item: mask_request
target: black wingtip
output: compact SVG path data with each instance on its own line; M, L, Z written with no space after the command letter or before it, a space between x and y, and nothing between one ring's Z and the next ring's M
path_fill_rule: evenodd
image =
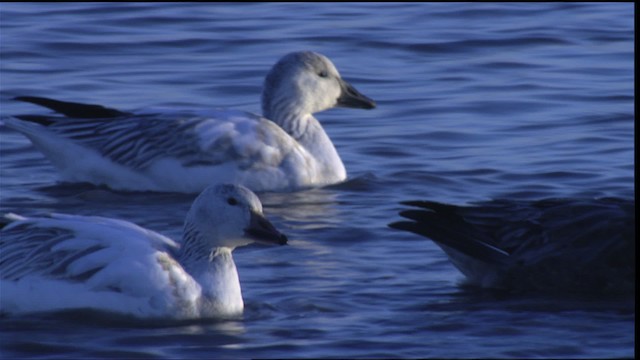
M421 236L419 237L411 237L412 239L421 240L426 238L438 243L436 240L431 238L431 232L428 231L423 227L419 223L411 221L395 221L386 225L391 229L403 231L412 233Z
M387 226L390 228L394 229L407 231L414 232L416 231L414 231L416 224L415 222L403 221L396 221L398 222L389 223Z
M27 102L45 107L71 118L95 119L106 118L114 118L129 115L128 113L113 109L104 107L100 105L76 103L72 102L66 102L42 97L26 96L18 96L13 98L13 100Z
M399 215L411 221L399 221L388 224L389 228L411 232L430 239L441 246L446 246L470 257L490 263L503 263L509 257L509 253L493 245L485 239L486 235L476 229L473 224L468 222L458 212L462 207L429 201L405 201L401 203L415 208L400 211Z
M404 210L399 212L399 215L405 218L410 219L415 221L419 221L423 222L434 217L435 217L435 213L431 211L425 210L421 210L411 209L409 210Z
M44 126L48 126L54 123L54 121L52 121L50 117L39 115L16 115L14 117L19 119L25 121L36 123L37 123Z

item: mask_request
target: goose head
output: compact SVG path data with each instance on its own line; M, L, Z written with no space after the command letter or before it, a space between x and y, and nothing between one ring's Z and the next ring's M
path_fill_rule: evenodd
M232 249L255 242L284 245L287 241L286 236L279 232L264 216L262 212L262 204L256 195L244 186L224 184L226 185L213 185L205 189L194 201L185 221L185 251L198 251L208 254L216 248L228 248ZM193 249L187 250L188 245Z
M280 118L292 113L299 115L311 114L332 108L337 106L344 107L371 109L375 107L375 102L358 91L350 84L341 78L339 73L334 64L326 57L315 52L306 51L287 54L277 62L268 74L265 80L262 98L263 115L277 123Z

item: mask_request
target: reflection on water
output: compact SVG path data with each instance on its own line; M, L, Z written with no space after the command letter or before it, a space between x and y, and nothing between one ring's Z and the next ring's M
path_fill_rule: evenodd
M291 228L302 230L312 230L333 227L341 223L340 210L340 205L338 201L338 194L330 190L318 188L292 193L269 193L259 194L265 208L268 209L270 215L277 216L286 221Z

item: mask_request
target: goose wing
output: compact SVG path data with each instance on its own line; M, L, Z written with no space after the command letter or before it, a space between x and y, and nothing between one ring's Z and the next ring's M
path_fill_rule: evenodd
M163 263L178 246L174 241L159 234L126 221L105 218L58 214L53 214L49 217L25 218L10 214L5 216L6 224L1 231L0 244L0 273L3 280L16 282L25 279L45 279L74 284L84 284L92 291L113 291L134 296L145 296L171 284L167 273L167 266ZM186 275L176 262L170 264Z
M18 120L5 122L8 126L27 133L41 130L33 127L33 122L45 127L50 131L95 150L104 157L132 169L145 169L156 161L164 159L176 159L183 167L211 166L234 161L239 169L258 167L278 166L291 151L302 151L295 140L274 123L255 114L233 110L215 110L203 112L168 110L130 113L95 105L66 102L36 97L19 97L18 99L47 107L66 116L26 115L15 116Z

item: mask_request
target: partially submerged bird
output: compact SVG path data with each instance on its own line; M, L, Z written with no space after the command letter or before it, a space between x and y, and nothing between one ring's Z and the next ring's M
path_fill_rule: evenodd
M198 193L210 184L221 183L241 184L255 191L290 191L338 183L346 180L346 170L331 140L313 114L333 107L374 108L375 103L341 78L339 72L327 57L313 52L293 52L280 59L266 76L262 97L262 116L242 111L221 109L204 111L180 110L145 110L128 112L92 105L60 101L41 97L21 96L15 99L50 108L61 115L21 115L4 120L7 126L24 134L57 168L66 182L87 182L120 190Z
M207 188L196 198L186 217L182 242L176 242L153 231L145 229L127 221L101 217L54 214L47 217L27 218L12 214L5 215L0 233L0 313L21 313L78 309L89 309L119 313L144 318L166 318L187 319L236 316L242 313L244 305L237 271L232 256L233 248L255 242L284 245L288 240L262 215L262 206L256 195L246 188L233 185L215 185Z
M499 200L470 206L457 206L428 201L408 201L402 203L414 208L402 211L400 215L410 220L391 223L389 227L408 231L430 238L445 251L454 265L464 274L471 283L482 287L505 289L516 292L587 293L635 293L635 201L629 200L606 198L597 200L550 199L532 202Z

